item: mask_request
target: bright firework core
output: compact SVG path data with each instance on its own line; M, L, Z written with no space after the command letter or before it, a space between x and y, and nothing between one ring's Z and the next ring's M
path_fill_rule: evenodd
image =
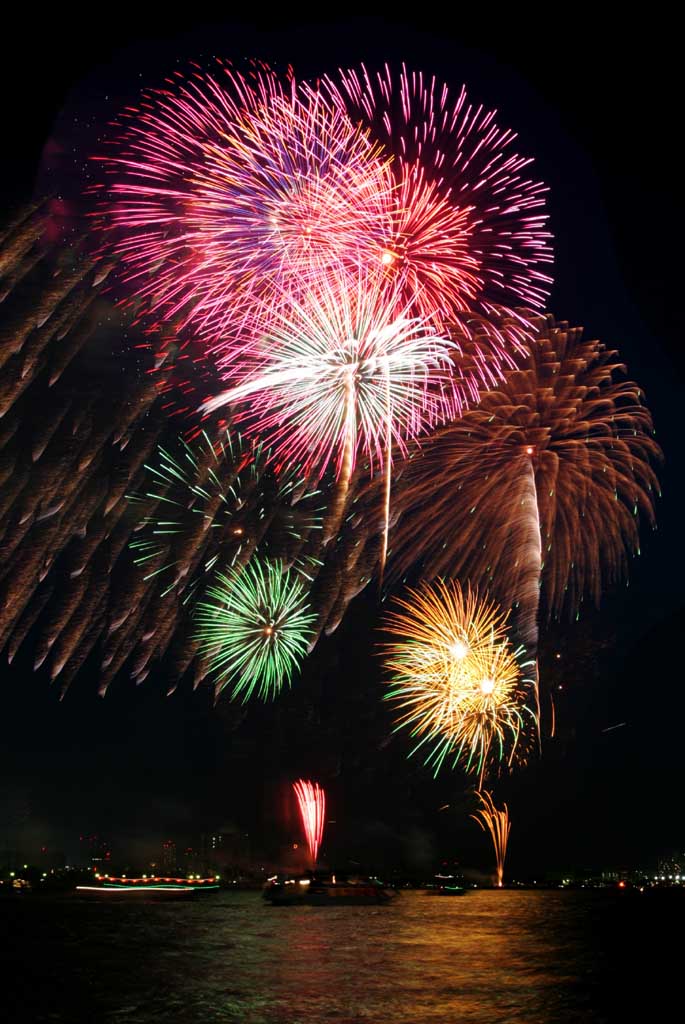
M467 656L469 652L468 646L462 640L457 640L450 646L450 652L457 660L461 660Z

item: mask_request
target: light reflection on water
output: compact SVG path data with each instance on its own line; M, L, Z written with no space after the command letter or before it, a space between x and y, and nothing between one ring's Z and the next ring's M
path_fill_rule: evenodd
M629 1020L647 991L652 1011L656 1009L645 957L650 943L657 942L663 916L681 916L677 907L645 907L645 899L622 900L616 893L479 891L462 898L432 898L408 891L388 907L276 908L263 904L258 893L223 893L200 902L147 905L22 901L11 909L14 937L9 954L13 985L2 993L12 1021L125 1024L325 1024L456 1024L461 1021L482 1024L567 1024L571 1022Z

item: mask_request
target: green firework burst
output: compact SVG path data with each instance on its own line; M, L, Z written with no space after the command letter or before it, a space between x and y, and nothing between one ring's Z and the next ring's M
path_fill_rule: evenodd
M158 446L155 460L145 466L149 481L146 492L127 496L144 513L131 545L135 562L147 572L146 578L159 577L163 596L173 590L183 591L184 600L194 596L198 581L218 565L233 566L247 559L256 550L273 558L281 558L286 550L301 550L304 539L314 530L321 530L321 509L314 507L319 492L307 490L295 467L275 473L267 450L227 431L215 441L204 432L191 444L180 438L174 451ZM296 553L292 563L294 569L310 580L318 560Z
M232 699L240 698L244 704L254 693L262 700L276 697L284 684L290 685L291 678L306 653L314 616L306 599L306 591L302 580L290 570L284 571L281 563L254 559L243 568L230 570L227 575L216 573L216 584L207 589L206 599L197 604L195 637L199 651L208 661L219 692L232 683Z

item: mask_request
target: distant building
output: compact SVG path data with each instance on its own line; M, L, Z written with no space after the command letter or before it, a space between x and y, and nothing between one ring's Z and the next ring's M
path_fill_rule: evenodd
M160 867L163 874L169 875L175 873L178 867L176 845L173 840L169 839L163 842L162 847L162 852L160 862Z
M673 852L658 859L657 875L667 877L671 876L685 876L685 852Z
M244 868L250 864L251 854L249 835L238 830L235 826L229 825L215 832L206 833L201 836L200 849L203 870L207 872L211 871Z
M201 852L197 847L186 847L183 851L182 855L180 859L180 863L182 870L185 875L194 874L205 874L205 869Z
M81 866L89 868L93 867L99 870L106 870L111 864L112 855L111 844L107 839L100 835L96 834L84 834L80 836L80 860Z

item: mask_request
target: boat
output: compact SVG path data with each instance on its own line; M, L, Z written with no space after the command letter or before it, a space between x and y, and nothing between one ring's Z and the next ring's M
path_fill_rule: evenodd
M375 878L365 879L358 876L342 877L336 874L324 875L313 873L308 876L280 880L276 877L269 879L263 891L263 898L273 906L305 905L310 906L352 906L385 904L393 900L399 894L393 889L388 888Z
M452 875L436 875L434 885L427 889L426 895L433 896L462 896L466 894L468 890L464 886L459 884L457 878Z
M137 878L114 877L96 875L97 884L76 886L76 896L86 899L150 901L188 900L219 889L219 885L215 877L202 879L164 878L158 876Z
M196 898L197 890L190 886L76 886L76 895L83 899L96 899L106 901L118 901L129 900L143 902L152 900L156 901L187 900Z

